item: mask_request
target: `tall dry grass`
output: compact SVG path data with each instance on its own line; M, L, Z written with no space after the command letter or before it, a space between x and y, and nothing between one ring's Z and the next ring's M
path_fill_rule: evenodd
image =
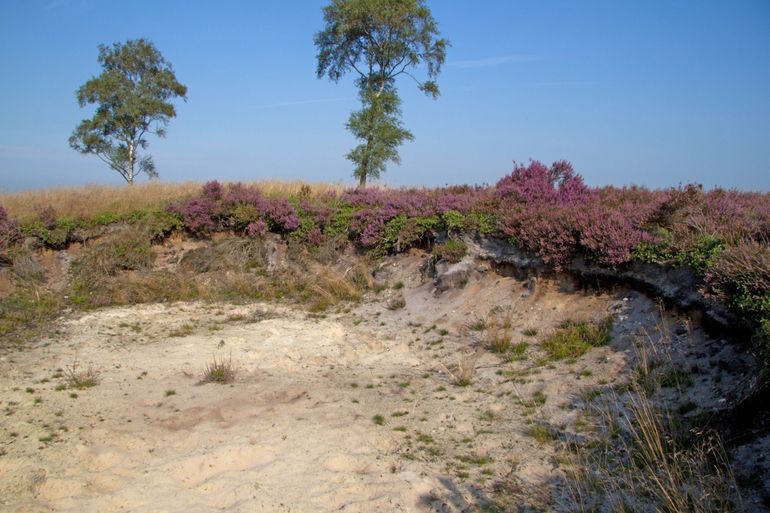
M127 186L88 185L80 187L63 187L23 191L14 193L0 193L0 205L4 206L11 217L23 222L33 221L42 209L52 207L58 216L66 216L78 219L85 219L108 212L123 215L137 210L161 208L169 203L191 197L200 191L203 182L162 182L155 181ZM311 183L299 180L292 181L273 179L243 183L258 187L267 197L295 195L305 188L315 195L331 192L340 192L348 187L344 184L320 183Z
M659 313L654 331L641 330L635 342L635 370L627 386L607 391L596 399L588 399L588 417L593 421L592 432L584 441L567 446L573 465L565 469L566 496L562 498L572 511L589 512L599 511L657 513L729 513L745 511L728 454L718 433L699 425L698 421L686 418L673 407L683 398L682 391L689 377L677 368L669 325L663 305L659 305ZM676 393L669 397L657 393L664 388L675 389Z

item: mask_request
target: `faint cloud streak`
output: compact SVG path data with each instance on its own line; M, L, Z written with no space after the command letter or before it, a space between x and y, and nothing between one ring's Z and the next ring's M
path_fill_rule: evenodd
M282 102L270 104L263 105L256 107L259 109L264 109L285 107L303 105L315 104L328 103L332 103L347 100L347 98L330 98L326 99L319 99L299 100Z
M463 69L496 66L517 62L530 62L538 60L538 57L530 55L508 55L506 56L488 57L479 59L455 61L447 63L446 65Z

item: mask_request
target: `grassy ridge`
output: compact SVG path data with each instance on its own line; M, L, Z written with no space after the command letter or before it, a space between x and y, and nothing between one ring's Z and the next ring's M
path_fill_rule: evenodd
M94 219L109 213L119 216L126 216L138 211L164 209L168 204L186 199L198 194L203 184L195 181L172 183L167 183L154 181L126 186L89 185L82 187L64 187L24 191L13 193L0 193L0 203L11 217L22 223L34 222L41 212L50 208L60 217L82 220ZM312 184L300 181L265 180L247 183L248 186L259 188L263 193L269 196L298 194L303 187L307 187L314 193L339 192L344 188L340 185L322 183Z

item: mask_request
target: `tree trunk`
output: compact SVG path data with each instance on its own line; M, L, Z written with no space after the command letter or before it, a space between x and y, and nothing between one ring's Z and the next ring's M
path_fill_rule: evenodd
M134 176L135 158L135 147L133 141L128 144L129 157L128 155L129 163L129 173L127 179L128 185L133 185Z
M361 188L365 188L366 186L366 173L362 173L359 178L359 187Z

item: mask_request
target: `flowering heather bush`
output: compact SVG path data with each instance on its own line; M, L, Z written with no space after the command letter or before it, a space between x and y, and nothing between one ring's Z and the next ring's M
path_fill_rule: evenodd
M770 195L717 190L706 192L699 186L693 185L665 190L650 190L638 187L589 188L568 162L560 161L548 166L533 160L527 165L519 165L493 187L458 186L435 189L355 189L313 197L306 192L289 198L266 198L253 186L209 182L202 189L200 195L172 208L183 219L186 230L199 236L213 230L227 230L259 237L265 229L287 234L313 245L321 244L324 237L346 236L364 248L373 249L380 254L402 251L431 239L440 231L494 233L506 236L558 268L579 253L603 265L618 266L636 259L675 265L688 265L703 274L723 248L740 240L756 239L770 231Z
M214 206L210 200L204 197L194 198L182 203L170 206L169 210L181 217L186 230L195 235L200 236L207 234L217 227L212 217Z
M589 202L584 209L579 209L576 214L580 234L579 239L580 246L584 248L602 264L613 266L619 265L630 261L634 249L640 244L653 241L654 237L641 229L639 224L627 209L609 210L597 202Z
M589 189L584 183L580 175L575 174L571 164L565 161L557 161L549 168L538 161L533 161L527 166L517 164L511 175L502 178L495 187L498 195L508 204L548 203L554 205L573 204L587 199L590 193Z
M202 188L201 195L202 196L212 202L216 202L222 200L223 189L222 185L216 180L207 182Z
M20 238L21 234L18 223L12 219L10 219L5 209L0 205L0 251L6 250Z
M272 227L280 231L290 232L299 228L299 217L293 205L291 205L287 199L281 198L277 198L269 201L266 207L266 215Z
M263 237L267 234L268 230L267 224L261 219L251 223L247 226L246 233L248 237L253 238L259 238Z

